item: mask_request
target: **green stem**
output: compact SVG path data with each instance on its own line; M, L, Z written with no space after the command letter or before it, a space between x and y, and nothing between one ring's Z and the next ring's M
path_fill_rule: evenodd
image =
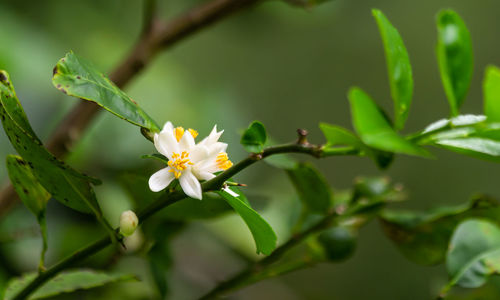
M288 144L284 145L271 147L266 148L262 153L254 154L236 164L216 177L202 184L202 188L204 192L220 190L223 186L224 182L249 166L271 155L287 153L299 153L308 154L318 158L327 156L356 154L358 152L350 148L342 148L337 151L330 151L326 155L320 146L307 144L303 145L299 144ZM15 300L25 299L32 293L42 285L60 272L72 266L76 263L98 252L111 244L111 238L107 236L76 252L40 274L28 285L13 298ZM261 261L256 267L267 265L277 260L290 248L296 245L312 232L316 232L324 228L330 222L330 218L325 218L322 222L295 236L282 246L277 248L272 254ZM165 194L142 211L137 214L140 224L160 210L187 197L181 190ZM115 229L117 233L119 229Z
M264 272L271 265L282 258L287 251L299 244L312 234L319 232L329 227L339 215L334 211L332 211L311 227L292 236L289 240L279 247L274 250L270 255L261 260L256 262L227 281L221 283L208 293L200 298L200 300L213 299L219 298L236 289L256 281L251 279L255 277L255 276Z

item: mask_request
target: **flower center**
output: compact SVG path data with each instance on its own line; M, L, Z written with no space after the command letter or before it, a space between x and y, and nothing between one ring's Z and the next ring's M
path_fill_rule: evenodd
M183 127L178 127L174 128L174 135L177 141L179 142L184 134L185 130ZM193 138L196 138L198 136L198 132L196 130L189 128L188 130L191 134Z
M220 169L225 170L231 167L233 164L228 158L228 156L226 152L222 152L217 155L216 160L217 165Z
M183 151L181 154L175 153L172 154L172 159L168 161L168 165L172 168L168 171L174 173L175 178L178 179L181 175L183 170L187 169L187 165L193 165L193 163L188 159L189 154L187 151Z

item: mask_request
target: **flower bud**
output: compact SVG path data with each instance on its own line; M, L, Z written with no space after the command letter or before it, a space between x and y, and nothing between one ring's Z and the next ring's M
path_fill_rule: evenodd
M129 210L127 210L122 213L120 217L120 233L124 235L124 236L128 236L132 235L137 227L138 223L138 219L136 215L133 211Z

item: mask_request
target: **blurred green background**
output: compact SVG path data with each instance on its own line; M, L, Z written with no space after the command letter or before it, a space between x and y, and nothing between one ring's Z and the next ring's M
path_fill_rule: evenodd
M159 124L170 120L176 125L197 129L202 136L208 134L214 124L225 131L222 139L229 144L228 153L234 162L247 155L239 144L239 131L255 119L262 121L274 139L281 142L294 141L296 128L309 129L311 142L323 143L318 126L319 121L332 123L351 128L349 106L345 95L350 86L359 85L391 113L392 108L381 39L371 13L372 8L381 9L402 35L412 61L415 86L414 100L405 132L413 132L448 114L448 105L442 88L435 57L436 30L435 15L442 8L452 8L462 16L471 32L475 62L473 81L462 113L482 113L482 78L486 64L500 65L500 33L499 2L492 0L415 1L337 0L306 10L290 6L280 1L265 2L188 38L162 54L125 89ZM64 95L51 86L51 71L56 62L70 50L92 61L103 71L110 71L129 51L140 31L142 2L137 0L38 1L18 0L1 0L0 5L0 68L9 71L21 101L34 128L42 139L46 139L64 115L78 100ZM447 280L444 266L422 267L407 261L383 235L378 224L374 222L361 231L357 252L351 260L340 264L325 264L251 286L235 294L233 299L430 299ZM314 161L334 188L348 188L356 176L386 175L405 186L410 198L401 207L424 209L437 205L465 202L473 193L484 192L500 198L500 169L493 164L436 149L437 161L399 155L389 171L379 171L369 159L345 157ZM235 248L251 257L255 250L252 239L240 218L230 216L214 221L195 222L174 240L172 251L174 262L169 277L170 299L192 299L243 267L245 262L228 249ZM137 128L107 113L101 113L69 159L72 165L102 179L106 183L97 188L98 198L109 219L116 225L120 213L132 205L116 180L122 171L146 168L150 174L160 166L140 159L140 155L154 153L154 147L141 136ZM285 242L297 199L285 173L260 163L240 175L237 179L250 185L246 190L250 200L277 231L279 242ZM5 270L15 273L36 269L40 240L34 233L35 221L26 209L19 206L0 221L0 240ZM100 231L91 218L73 213L54 202L49 207L49 264L93 239ZM150 299L155 295L146 263L138 256L128 255L112 266L112 269L136 272L144 282L122 284L88 293L80 293L76 299L91 297L102 299ZM185 0L159 1L158 15L165 20L203 1ZM0 158L14 152L2 130L0 136ZM0 168L1 183L8 179L3 162Z

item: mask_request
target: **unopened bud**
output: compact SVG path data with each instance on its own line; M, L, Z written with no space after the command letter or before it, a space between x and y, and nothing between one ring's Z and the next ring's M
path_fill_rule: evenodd
M133 211L129 210L123 212L120 217L120 231L124 236L128 236L132 235L137 227L138 223L138 219L136 215Z

